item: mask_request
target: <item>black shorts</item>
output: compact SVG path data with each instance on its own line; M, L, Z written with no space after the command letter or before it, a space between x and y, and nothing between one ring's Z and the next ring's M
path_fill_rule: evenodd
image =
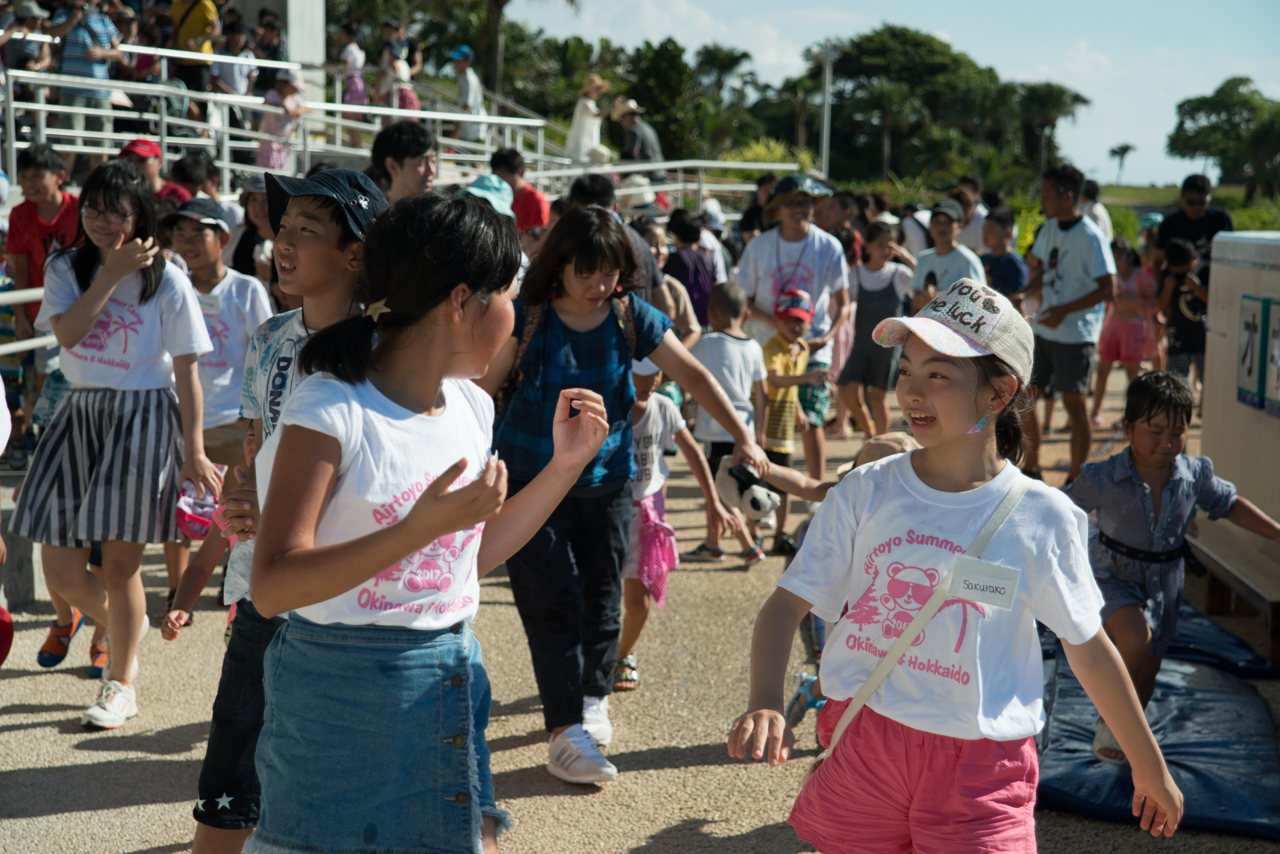
M787 452L775 451L765 449L765 454L769 461L773 464L789 468L791 467L791 454ZM786 492L766 482L765 487L769 490L781 496L786 494Z
M171 76L182 81L185 86L189 91L200 92L208 92L210 88L211 64L202 64L185 65L174 62L170 66Z
M837 386L842 386L852 383L859 383L869 387L888 391L896 388L899 360L902 350L901 346L884 348L873 342L866 346L854 345L837 379Z
M735 446L735 442L721 442L713 441L709 443L709 452L707 458L709 462L722 457L727 457L732 458Z
M198 822L217 829L238 830L254 828L258 823L261 791L255 768L256 747L263 724L265 701L263 682L265 652L278 629L286 622L284 618L264 619L248 599L238 601L215 700L205 758L200 772L197 803L192 815Z
M1050 389L1061 394L1088 394L1091 376L1097 361L1096 344L1091 342L1063 343L1047 340L1037 335L1034 339L1034 359L1030 385L1043 393Z

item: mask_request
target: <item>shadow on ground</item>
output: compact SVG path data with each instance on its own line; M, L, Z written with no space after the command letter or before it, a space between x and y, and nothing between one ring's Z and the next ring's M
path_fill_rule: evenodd
M201 760L114 761L110 767L110 785L86 785L86 781L100 779L104 766L98 763L42 768L26 768L0 772L0 818L30 818L76 812L119 809L150 804L189 802L196 790Z
M815 851L812 847L798 838L792 828L784 823L765 826L734 836L715 836L705 832L703 828L715 823L705 819L690 819L653 834L644 845L630 849L631 854L742 854L746 852L769 852L773 854L797 854Z

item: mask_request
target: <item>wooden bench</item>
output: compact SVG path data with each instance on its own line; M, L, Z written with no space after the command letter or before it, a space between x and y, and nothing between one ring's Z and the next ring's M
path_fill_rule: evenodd
M1228 529L1234 526L1224 520L1210 521L1202 517L1194 521L1185 538L1193 553L1210 572L1206 611L1211 614L1238 613L1242 611L1232 603L1233 593L1237 601L1246 603L1262 617L1267 639L1265 652L1271 661L1280 663L1280 564L1250 545L1240 536Z

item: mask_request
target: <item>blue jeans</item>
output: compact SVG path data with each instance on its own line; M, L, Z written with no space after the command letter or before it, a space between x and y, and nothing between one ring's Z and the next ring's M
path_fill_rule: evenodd
M439 631L313 623L295 615L276 633L263 660L266 709L256 755L256 768L261 787L261 811L256 833L245 843L246 854L280 854L284 852L399 852L403 854L480 854L483 816L495 816L501 829L507 825L507 814L496 808L485 736L492 694L477 640L464 623Z

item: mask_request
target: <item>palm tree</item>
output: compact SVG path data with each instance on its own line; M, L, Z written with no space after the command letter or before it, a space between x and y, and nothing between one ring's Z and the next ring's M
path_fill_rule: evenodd
M695 69L704 84L716 95L721 94L726 81L737 73L745 63L749 62L752 58L750 53L721 45L713 42L698 49L695 60Z
M1108 156L1118 159L1118 168L1116 184L1120 185L1124 161L1131 152L1135 150L1135 146L1127 143L1123 143L1111 149Z
M1060 84L1049 82L1024 84L1019 105L1025 120L1037 129L1040 140L1040 168L1042 173L1048 166L1048 142L1060 120L1074 117L1078 108L1092 103L1088 98Z
M883 79L876 79L864 91L861 100L865 103L868 110L878 115L881 129L883 180L888 181L890 176L891 144L891 127L896 123L907 125L916 120L924 108L906 84L893 82Z
M482 50L487 50L491 57L491 74L490 81L492 90L500 96L502 91L502 71L504 59L504 41L502 29L502 21L505 7L511 0L484 0L485 8L485 21L481 44ZM564 0L576 13L580 8L580 0Z

